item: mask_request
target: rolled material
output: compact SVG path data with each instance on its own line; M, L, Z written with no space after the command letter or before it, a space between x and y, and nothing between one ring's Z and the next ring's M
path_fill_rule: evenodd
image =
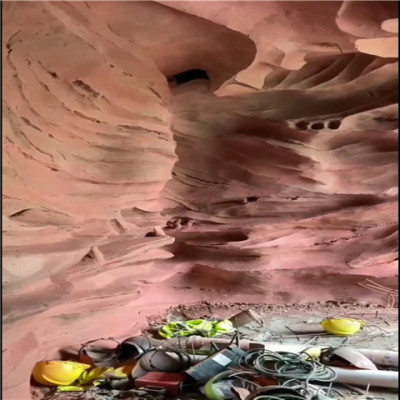
M370 385L374 387L378 387L398 389L398 371L366 370L360 370L339 368L335 367L330 367L335 371L337 376L334 382L351 384L355 385L364 386Z
M190 365L194 365L208 357L207 355L197 355L187 354L187 356L190 361ZM170 352L165 353L172 358L179 361L180 359L178 355L178 354Z
M144 370L150 372L154 371L163 372L170 372L174 373L181 372L188 368L191 364L190 358L186 355L182 355L176 359L170 356L165 350L159 349L148 350L144 355L142 355L139 361L140 367Z

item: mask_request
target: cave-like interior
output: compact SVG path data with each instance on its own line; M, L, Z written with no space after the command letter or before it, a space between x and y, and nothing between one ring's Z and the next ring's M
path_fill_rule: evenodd
M178 305L202 302L278 304L336 301L384 304L387 297L358 285L367 278L396 289L398 269L398 157L398 2L386 1L265 1L212 1L152 1L3 2L3 380L5 400L29 399L29 377L35 361L56 357L58 349L99 337L128 337L146 327L146 318Z

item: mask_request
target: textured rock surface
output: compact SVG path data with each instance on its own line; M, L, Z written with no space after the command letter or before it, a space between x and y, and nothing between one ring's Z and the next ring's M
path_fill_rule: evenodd
M124 337L135 333L145 322L145 317L177 304L200 301L289 303L322 300L371 301L385 303L386 297L357 286L366 276L393 287L397 270L397 84L397 2L251 2L33 2L3 3L4 26L3 31L3 259L4 317L3 374L6 400L29 398L29 374L35 361L59 356L56 350L102 336ZM210 79L198 79L182 84L172 76L193 69L205 70Z

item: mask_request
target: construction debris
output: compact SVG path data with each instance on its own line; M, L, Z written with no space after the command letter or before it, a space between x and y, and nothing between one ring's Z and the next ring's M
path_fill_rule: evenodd
M261 318L250 310L245 310L226 320L203 319L173 322L166 324L157 331L164 339L144 335L127 338L120 343L112 339L99 339L84 344L78 353L80 363L69 361L42 361L36 364L32 374L35 381L44 386L57 386L58 392L88 392L92 398L101 399L105 392L109 394L108 399L147 399L151 400L197 398L213 400L274 400L279 399L306 400L330 400L343 398L340 385L354 385L363 388L367 387L367 392L355 387L358 399L376 399L368 395L369 387L398 388L398 352L387 350L353 348L348 346L333 346L322 343L285 343L266 341L255 341L240 338L240 328L253 322L263 326ZM364 321L347 318L323 320L320 324L327 332L320 335L355 335L367 325ZM315 323L311 323L314 336L316 331ZM299 327L300 332L305 332L305 328Z

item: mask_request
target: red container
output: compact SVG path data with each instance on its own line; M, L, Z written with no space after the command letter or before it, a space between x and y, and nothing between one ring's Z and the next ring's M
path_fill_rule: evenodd
M187 375L174 373L154 372L148 372L147 374L135 380L135 388L137 389L149 387L158 387L166 389L166 394L173 395L179 395L181 392L183 382L187 379Z

